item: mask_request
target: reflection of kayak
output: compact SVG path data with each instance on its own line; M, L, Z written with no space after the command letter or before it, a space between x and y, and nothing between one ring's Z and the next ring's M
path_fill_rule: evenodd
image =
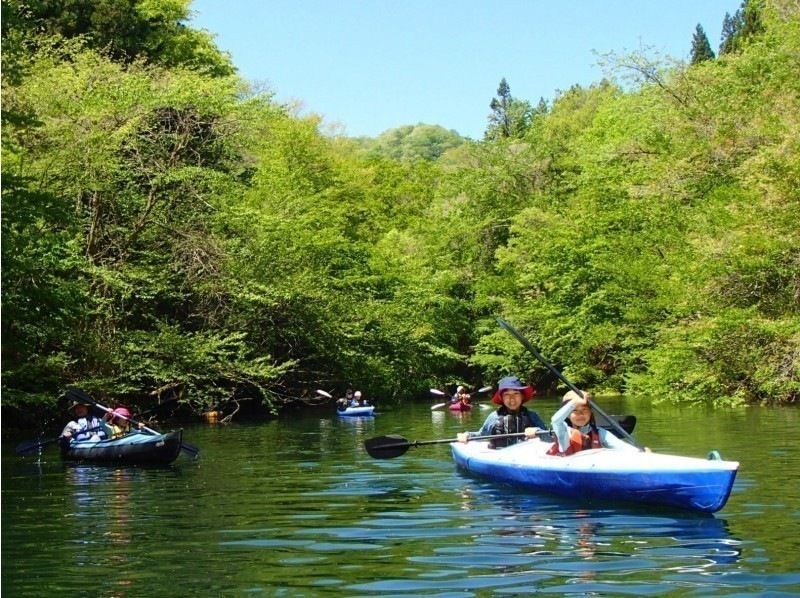
M370 416L374 415L374 406L360 406L358 407L348 407L344 409L337 408L337 413L341 416Z
M552 443L534 439L501 449L489 449L486 441L451 444L452 454L458 466L469 472L528 489L580 499L607 501L628 501L669 506L706 512L716 512L724 506L728 498L739 466L737 462L676 456L664 454L603 449L585 450L568 457L552 456L545 454Z
M447 407L452 411L469 411L473 408L471 404L464 403L459 401L459 402L452 403Z
M72 440L68 446L62 450L63 458L69 460L119 464L139 465L144 464L169 464L177 458L181 450L182 438L182 429L164 434L150 434L135 432L119 438L111 440L92 441L88 440L78 441Z

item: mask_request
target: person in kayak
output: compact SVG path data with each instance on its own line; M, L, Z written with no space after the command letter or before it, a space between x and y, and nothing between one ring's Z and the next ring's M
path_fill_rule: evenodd
M352 407L368 406L369 404L367 400L362 398L362 394L360 389L353 394L353 398L350 404L351 408Z
M502 448L526 439L535 437L538 430L547 428L545 424L535 411L528 410L523 404L533 398L534 387L524 384L517 376L508 376L501 379L498 384L498 389L492 398L492 402L500 406L497 410L489 415L478 432L462 432L457 434L458 441L465 443L472 437L525 432L526 437L499 438L490 440L489 448Z
M551 417L551 424L556 440L547 454L565 456L570 455L582 450L597 448L608 448L638 452L639 449L619 438L609 431L596 425L594 415L588 400L592 396L586 392L584 397L571 390L564 395L561 408Z
M99 441L104 439L108 436L105 424L102 420L90 414L90 404L80 401L75 401L70 405L70 409L73 413L75 419L67 423L60 436L59 442L62 447L68 447L73 438L80 441L85 440Z
M115 439L130 433L132 413L125 407L117 407L111 412L106 413L103 419L108 422L108 427L110 431L110 438ZM140 422L138 426L140 429L144 427L144 424Z
M456 389L456 393L451 397L451 404L463 403L465 406L470 406L470 394L466 392L466 388L460 384Z

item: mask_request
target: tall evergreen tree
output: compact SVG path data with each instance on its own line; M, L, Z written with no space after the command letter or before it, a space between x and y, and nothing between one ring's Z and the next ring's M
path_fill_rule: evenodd
M504 77L501 80L497 89L497 96L491 100L490 105L492 112L489 117L490 125L486 132L488 137L489 131L493 131L493 137L506 138L511 137L509 111L512 101L509 85Z
M720 55L730 53L734 48L738 34L742 27L742 9L736 11L732 16L726 12L723 22L719 52Z
M764 31L764 27L761 16L764 7L763 0L745 0L742 5L743 17L741 35L742 40L746 40Z
M764 27L761 16L763 9L763 0L743 0L741 7L731 18L726 12L721 36L720 55L741 50L743 44L754 36L764 31Z
M705 61L714 59L715 55L711 47L706 34L702 26L698 24L694 33L692 42L691 59L691 64L697 64Z
M502 78L497 90L497 96L491 100L490 105L492 112L489 116L489 124L483 138L487 140L514 138L522 138L530 127L535 111L528 101L515 99L511 96L510 87L505 78Z

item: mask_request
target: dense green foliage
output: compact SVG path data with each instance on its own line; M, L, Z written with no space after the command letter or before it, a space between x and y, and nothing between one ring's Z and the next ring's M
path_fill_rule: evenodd
M296 118L266 95L250 91L204 34L184 25L188 3L177 0L130 1L125 3L67 2L50 11L19 0L3 4L2 255L2 403L17 414L53 407L57 390L69 383L137 404L163 388L179 388L195 410L250 398L272 411L317 387L340 391L349 382L374 397L403 398L458 379L477 384L511 371L548 384L539 365L493 319L500 314L516 325L577 383L662 400L717 403L797 401L800 391L800 17L789 1L758 4L757 22L733 51L689 65L662 66L641 56L616 57L618 73L638 76L637 84L625 88L611 80L562 92L550 105L514 99L502 80L483 142L472 142L434 125L403 126L370 141L323 136L316 117ZM112 7L125 16L115 30L103 26Z
M441 126L419 124L405 126L387 130L376 138L359 138L359 142L370 155L386 157L401 161L429 160L436 160L440 158L448 151L466 144L467 140L454 131L449 131Z

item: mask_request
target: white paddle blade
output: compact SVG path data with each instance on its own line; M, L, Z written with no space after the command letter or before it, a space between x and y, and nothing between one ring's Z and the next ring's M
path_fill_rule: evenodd
M475 394L479 394L491 391L492 390L492 386L486 386L477 390Z
M431 407L431 410L437 410L445 406L448 403L438 403L440 404L436 404Z
M440 390L431 388L430 391L430 393L436 396L446 396L446 394Z
M333 397L331 394L323 390L319 389L315 391L317 392L317 394L327 398L332 399Z

